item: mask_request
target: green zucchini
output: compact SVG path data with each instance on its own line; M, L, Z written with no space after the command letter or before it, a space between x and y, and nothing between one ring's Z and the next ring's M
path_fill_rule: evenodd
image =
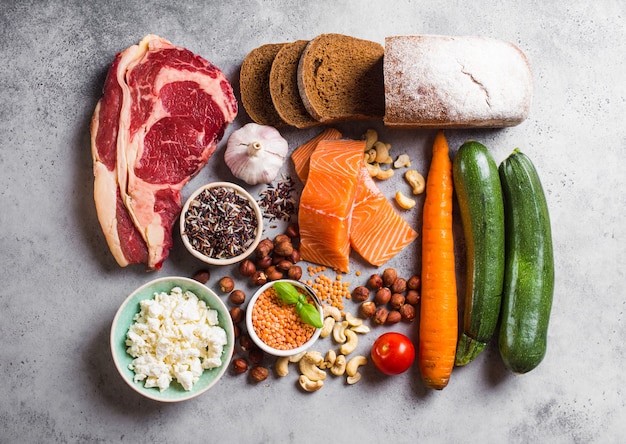
M515 373L526 373L536 368L545 356L547 345L547 335L554 290L554 264L551 228L547 203L543 189L535 167L529 158L516 148L511 155L500 164L499 169L503 190L505 214L505 244L506 252L504 285L499 334L499 351L506 366Z
M453 161L453 175L455 190L459 207L466 245L466 283L464 307L463 330L459 338L455 360L455 365L462 366L472 361L486 346L496 331L500 311L505 262L504 249L505 242L504 213L502 191L497 165L485 146L475 141L467 141L459 149Z

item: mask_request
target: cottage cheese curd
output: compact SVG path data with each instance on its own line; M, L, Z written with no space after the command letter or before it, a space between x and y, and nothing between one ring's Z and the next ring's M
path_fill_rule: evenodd
M129 367L135 373L134 382L144 381L144 387L158 387L161 391L166 390L174 378L186 390L190 390L204 370L221 366L223 348L227 342L226 331L218 325L218 314L216 310L211 309L191 291L183 292L181 288L175 287L168 293L155 293L153 299L147 299L140 302L140 312L135 315L133 324L129 329L126 338L127 353L134 358Z

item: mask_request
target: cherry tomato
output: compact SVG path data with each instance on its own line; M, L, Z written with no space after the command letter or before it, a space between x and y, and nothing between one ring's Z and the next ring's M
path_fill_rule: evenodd
M371 350L371 354L372 360L377 368L383 373L389 375L396 375L405 372L412 364L415 358L415 349L411 340L403 334L396 332L389 332L381 335L374 343Z

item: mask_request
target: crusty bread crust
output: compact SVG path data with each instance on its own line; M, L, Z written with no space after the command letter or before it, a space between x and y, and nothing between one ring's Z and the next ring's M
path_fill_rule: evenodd
M510 43L485 37L475 36L454 37L434 35L388 36L385 41L384 75L385 89L385 126L401 128L445 128L502 127L517 125L527 118L532 100L532 76L527 58L516 46Z
M276 127L284 126L285 123L276 110L273 103L269 87L269 81L272 64L276 55L285 43L279 43L277 44L266 44L252 50L243 60L240 72L240 84L241 100L245 110L252 120L258 124L275 126Z
M308 40L297 40L297 41L285 44L275 56L271 69L269 83L270 94L275 108L280 117L288 124L300 128L307 128L320 125L320 122L313 118L308 112L299 94L297 78L297 74L299 62L301 55L308 44Z
M339 34L322 34L310 41L300 59L298 70L298 86L301 98L309 114L318 121L326 123L340 121L370 119L380 119L384 115L383 46L377 43Z

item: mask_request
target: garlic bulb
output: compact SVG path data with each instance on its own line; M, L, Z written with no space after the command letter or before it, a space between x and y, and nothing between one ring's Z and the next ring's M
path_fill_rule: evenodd
M285 160L288 150L288 143L280 134L278 130L271 126L261 125L254 123L249 123L230 134L224 156L225 162L234 176L252 185L260 183L270 183L277 175Z

